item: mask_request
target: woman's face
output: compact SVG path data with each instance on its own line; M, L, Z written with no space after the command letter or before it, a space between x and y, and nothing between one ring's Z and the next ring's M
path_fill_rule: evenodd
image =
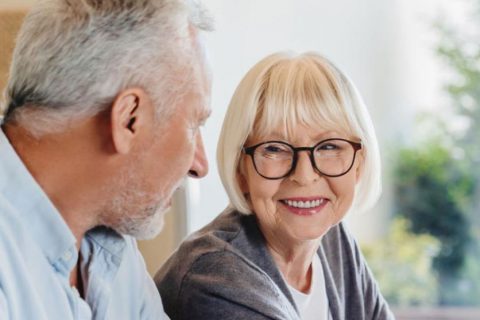
M344 175L337 177L327 177L320 174L313 168L309 156L309 152L304 151L298 152L298 159L295 170L287 177L276 180L266 179L258 174L254 166L252 157L248 155L242 155L242 169L240 174L240 183L244 192L249 194L249 199L252 210L257 217L263 233L269 238L273 237L283 242L300 242L318 239L326 233L331 227L340 222L350 207L354 197L355 186L359 177L362 150L358 150L353 167ZM299 125L292 140L287 141L279 134L274 133L260 140L254 136L248 140L246 146L252 146L265 141L276 140L284 141L295 147L310 147L325 139L335 138L352 139L337 132L308 128Z

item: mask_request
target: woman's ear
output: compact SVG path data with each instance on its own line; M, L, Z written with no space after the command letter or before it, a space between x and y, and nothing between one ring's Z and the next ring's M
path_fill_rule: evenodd
M239 165L236 173L237 177L236 176L241 192L244 194L248 194L249 192L248 182L246 178L245 162L242 160L245 158L241 157L239 161Z
M355 163L356 162L355 166L356 180L358 182L360 180L364 170L365 161L363 149L362 149L357 152Z
M243 194L247 194L249 189L248 186L247 180L246 180L244 175L238 172L237 173L237 178L240 188L240 189Z

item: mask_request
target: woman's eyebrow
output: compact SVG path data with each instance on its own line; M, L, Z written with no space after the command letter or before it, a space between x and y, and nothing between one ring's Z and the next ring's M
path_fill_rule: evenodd
M312 141L320 141L325 139L334 138L340 138L347 135L334 130L329 130L321 133L313 137ZM267 134L262 136L261 138L266 139L273 140L290 141L289 137L282 133L276 132L271 132Z

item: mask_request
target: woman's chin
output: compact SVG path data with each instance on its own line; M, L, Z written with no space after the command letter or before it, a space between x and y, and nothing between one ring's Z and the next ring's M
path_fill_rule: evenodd
M312 228L305 228L294 230L290 230L295 234L295 238L301 241L313 241L321 239L328 231L330 228L330 226L326 227L324 227L318 228L320 227Z
M291 220L286 223L285 227L290 235L295 239L304 241L308 241L317 240L323 237L330 229L334 225L329 221L316 221L312 220L307 223L304 221L293 221Z
M334 224L332 221L332 212L324 206L315 210L307 209L301 210L297 210L297 208L289 208L285 205L283 203L280 211L283 216L283 220L285 224L285 227L294 238L299 240L308 241L317 240L325 235Z

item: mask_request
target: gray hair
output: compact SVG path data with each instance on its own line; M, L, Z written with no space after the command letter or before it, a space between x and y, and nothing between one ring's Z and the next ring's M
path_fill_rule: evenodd
M211 31L211 20L201 4L192 0L41 0L31 11L26 18L18 37L5 96L6 108L4 123L15 122L23 126L36 136L61 130L67 127L70 121L91 117L106 109L121 90L135 86L144 88L158 108L157 117L167 116L173 112L174 100L179 98L188 86L198 81L198 50L191 36L201 30Z

